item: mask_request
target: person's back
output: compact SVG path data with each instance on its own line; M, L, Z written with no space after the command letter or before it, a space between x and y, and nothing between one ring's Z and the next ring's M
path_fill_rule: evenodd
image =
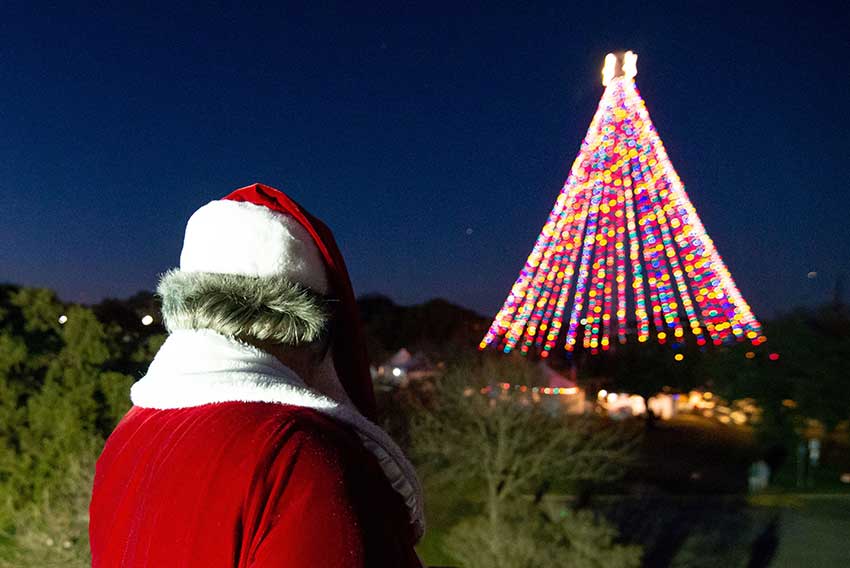
M411 566L417 561L411 557L413 534L399 535L399 527L409 527L405 505L384 480L379 465L363 448L355 434L313 410L278 404L232 402L169 410L133 408L110 438L99 462L92 508L91 536L94 566L223 566L246 567L285 566Z
M90 540L93 566L245 567L421 567L413 547L424 531L421 490L412 466L389 436L368 419L374 416L374 397L356 305L345 265L329 230L284 194L256 183L200 208L188 222L179 269L168 271L158 283L168 335L146 374L131 389L132 408L110 436L97 464L90 509Z

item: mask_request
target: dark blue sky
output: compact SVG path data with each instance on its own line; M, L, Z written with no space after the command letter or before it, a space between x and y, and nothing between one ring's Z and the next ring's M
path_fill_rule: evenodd
M257 180L285 190L333 227L348 262L357 293L382 292L405 304L441 296L488 314L499 308L558 194L601 95L600 70L606 52L630 48L639 54L637 82L659 133L705 225L757 315L766 316L790 306L828 300L838 273L850 274L850 181L850 10L844 2L775 2L743 8L736 3L699 2L595 3L506 8L433 3L408 8L394 2L368 9L290 3L286 8L160 10L149 5L83 8L4 6L0 19L0 280L55 288L66 300L90 302L154 287L157 274L177 263L185 221L197 206Z

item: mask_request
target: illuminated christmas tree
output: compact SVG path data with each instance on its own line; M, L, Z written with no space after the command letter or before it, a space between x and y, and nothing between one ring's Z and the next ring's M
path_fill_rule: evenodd
M655 340L680 345L689 339L700 345L748 340L757 345L765 341L760 325L740 292L696 213L654 127L634 81L637 55L628 51L620 56L608 53L603 71L603 85L607 86L565 184L526 263L480 346L493 346L507 353L517 348L523 355L533 351L546 358L560 341L569 353L579 345L593 353L609 350L614 340L624 344L631 333L640 341Z

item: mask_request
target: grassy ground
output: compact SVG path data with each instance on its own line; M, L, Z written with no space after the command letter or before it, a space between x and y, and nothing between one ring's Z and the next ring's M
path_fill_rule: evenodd
M456 485L442 484L438 487L434 487L425 480L425 486L427 531L416 550L427 566L457 566L457 562L452 559L445 551L442 546L443 540L451 528L461 520L479 513L481 509L481 504L470 500L468 496L475 493L475 488L470 486L466 487Z
M640 462L630 473L627 479L629 483L655 487L667 493L680 494L706 493L719 494L739 493L746 491L749 465L757 457L753 433L746 428L722 424L714 420L694 415L681 415L670 421L658 421L645 430Z
M417 547L417 551L426 566L432 567L441 566L455 566L456 562L442 549L442 542L445 537L445 531L439 527L429 528L424 538Z
M768 509L777 513L777 519L775 534L775 550L770 567L775 568L807 567L816 568L825 567L850 566L850 495L830 494L788 494L780 497L772 495L770 500L758 499L753 500L763 508L766 500Z

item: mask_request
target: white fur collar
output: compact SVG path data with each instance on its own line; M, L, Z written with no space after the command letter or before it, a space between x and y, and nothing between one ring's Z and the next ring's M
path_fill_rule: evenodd
M290 369L269 354L249 345L208 330L180 330L172 333L160 349L149 368L147 375L134 384L131 390L131 398L134 405L145 408L166 409L184 408L232 401L277 403L313 409L353 428L368 451L375 455L392 486L405 499L418 541L424 532L424 517L421 488L413 468L400 449L383 430L364 417L354 408L331 399L312 390Z

